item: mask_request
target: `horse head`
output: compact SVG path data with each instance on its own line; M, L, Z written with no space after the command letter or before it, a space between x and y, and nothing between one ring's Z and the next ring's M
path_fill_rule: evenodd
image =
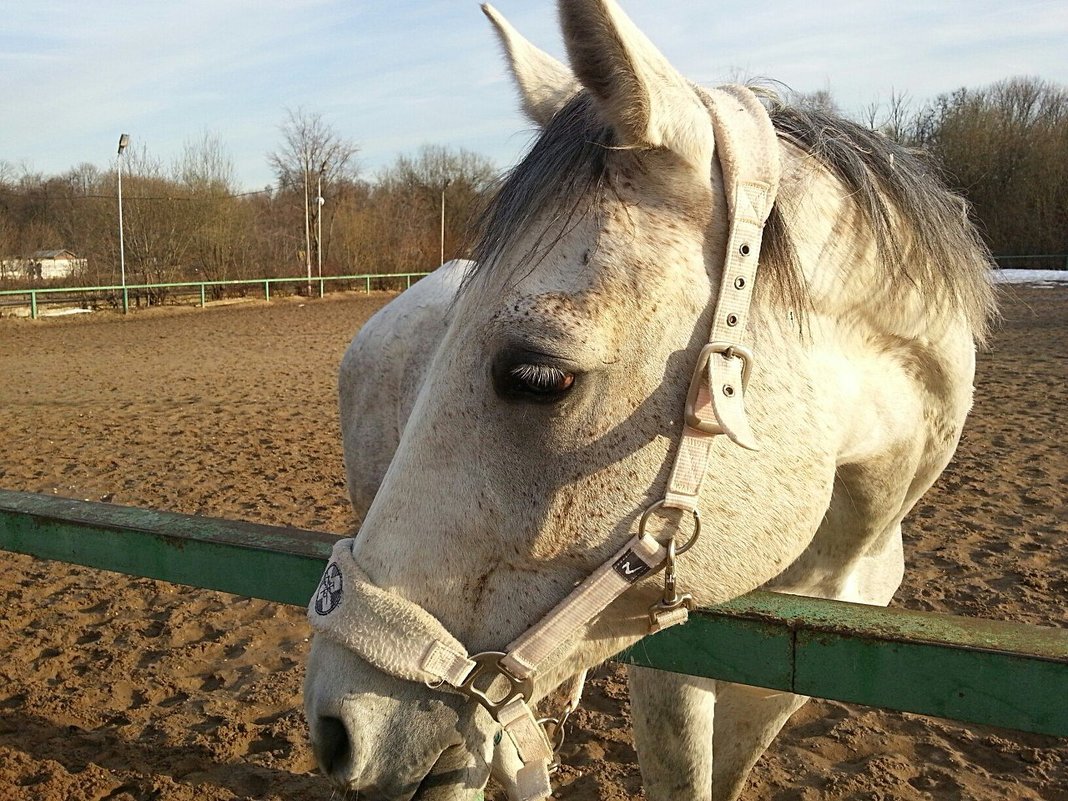
M850 386L813 345L821 337L820 307L839 287L813 276L812 334L802 331L794 268L774 219L758 245L767 210L749 221L751 183L737 177L747 157L766 173L764 202L773 199L780 146L754 160L746 151L759 137L724 137L723 118L736 113L767 121L751 93L731 89L717 101L682 77L611 0L561 0L560 12L570 69L526 42L493 9L485 8L508 54L524 110L541 130L530 151L504 182L483 221L476 265L455 298L439 342L427 343L422 382L391 461L358 535L338 553L336 593L325 576L312 620L327 620L348 586L347 608L315 638L306 681L306 710L318 762L338 785L367 799L475 798L493 771L512 776L529 766L521 739L505 735L499 707L517 698L530 706L565 680L631 645L650 633L650 611L665 594L656 574L673 542L690 544L698 509L703 532L678 564L684 587L703 606L739 596L777 577L807 550L828 511L842 454L857 422L830 401ZM448 692L482 674L476 652L501 654L588 580L614 571L629 585L541 648L539 659L486 673L480 690L501 703L472 703L472 691ZM701 383L727 407L745 401L741 418L696 445L703 451L690 502L660 504L676 480L684 430L696 424L684 411L692 388ZM750 308L723 315L734 341L707 356L728 263L760 255L763 272ZM824 257L840 247L843 228L821 206L806 231ZM410 657L412 630L459 665L426 672L430 651ZM748 384L717 380L706 361L736 363L743 361ZM752 226L758 240L734 240L741 221ZM628 561L637 531L647 562ZM731 275L730 286L752 292L751 278ZM512 787L515 798L545 795ZM870 251L863 242L848 257Z

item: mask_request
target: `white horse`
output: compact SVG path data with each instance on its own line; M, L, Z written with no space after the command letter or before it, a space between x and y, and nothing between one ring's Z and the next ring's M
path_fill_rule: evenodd
M344 550L361 582L416 621L424 609L430 623L384 621L382 653L354 647L343 626L315 636L304 696L312 740L321 768L343 789L368 799L474 799L494 771L517 797L545 797L514 788L524 745L502 735L502 723L460 694L397 677L405 626L439 626L469 650L502 651L629 542L640 516L675 484L672 465L681 446L683 401L716 313L740 214L735 177L749 140L716 124L716 98L683 79L611 0L560 0L570 70L531 45L487 7L508 54L525 111L542 130L538 141L504 182L485 219L476 262L449 265L390 304L365 326L343 359L340 380L341 416L350 493L363 528ZM912 154L871 132L827 115L791 110L769 100L779 187L763 236L757 290L733 348L711 358L735 363L744 344L752 350L743 425L710 439L698 498L704 533L679 561L684 588L703 606L718 603L758 588L886 605L903 577L901 520L949 462L971 403L975 348L993 311L986 256L963 209ZM646 795L655 801L737 799L751 767L804 697L631 667L634 730ZM645 577L555 644L550 664L521 689L520 700L532 704L570 677L635 643L649 632L649 610L661 596L661 582ZM313 621L341 604L341 573L332 566L313 605ZM669 525L655 535L665 546L673 536ZM748 96L732 87L719 100Z

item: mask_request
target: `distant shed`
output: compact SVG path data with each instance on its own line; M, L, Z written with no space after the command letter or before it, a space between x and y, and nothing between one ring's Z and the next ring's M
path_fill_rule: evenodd
M40 250L29 256L8 258L2 261L0 272L8 277L35 280L50 280L67 278L86 268L87 260L79 257L68 249Z

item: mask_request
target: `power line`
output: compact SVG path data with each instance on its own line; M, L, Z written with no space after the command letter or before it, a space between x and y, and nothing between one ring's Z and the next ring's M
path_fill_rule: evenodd
M125 200L177 201L202 202L223 199L235 199L257 195L274 193L275 189L270 188L239 193L233 193L187 196L169 196L125 195ZM44 199L67 200L98 199L117 200L117 195L105 194L92 194L54 193L43 192ZM0 188L0 194L26 199L35 194L35 190L29 190L25 192Z

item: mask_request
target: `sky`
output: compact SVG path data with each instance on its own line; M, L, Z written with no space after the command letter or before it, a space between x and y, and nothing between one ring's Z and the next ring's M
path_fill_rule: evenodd
M179 156L185 144L213 133L230 153L240 189L260 189L273 181L266 154L279 147L286 108L318 113L340 135L358 144L361 170L367 176L427 143L476 150L507 169L531 142L533 129L522 115L493 31L474 0L139 0L38 0L6 4L0 35L0 162L53 175L85 162L112 167L119 133L130 133L132 145L169 164ZM868 105L904 91L917 104L962 86L979 87L1013 75L1031 75L1068 85L1068 2L1064 0L899 0L895 2L766 0L759 4L735 0L621 0L627 12L684 76L706 85L753 77L774 79L799 92L829 90L843 110L858 117ZM554 4L548 0L498 0L496 6L528 39L565 61Z

